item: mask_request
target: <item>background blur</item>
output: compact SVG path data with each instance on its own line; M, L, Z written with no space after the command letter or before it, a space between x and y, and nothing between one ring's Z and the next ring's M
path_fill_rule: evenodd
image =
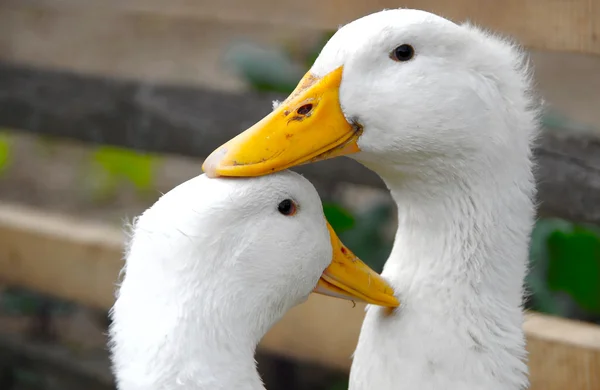
M595 359L584 363L600 368L600 228L600 97L600 37L600 2L548 2L534 1L460 2L453 8L436 1L384 2L339 1L305 2L255 0L210 2L135 0L5 0L0 2L0 347L0 390L113 389L104 334L116 276L121 264L121 226L177 184L201 173L202 157L270 111L270 101L289 94L338 25L381 8L406 5L431 10L459 21L470 19L515 37L530 46L538 90L548 104L543 120L549 140L543 139L540 197L544 205L531 241L528 310L586 322ZM396 216L391 198L377 177L349 161L322 162L304 171L320 190L328 219L344 242L361 258L380 271L391 248ZM328 361L328 357L352 351L355 336L363 309L344 302L327 303L335 306L336 351L314 348L293 352L293 341L322 334L308 315L319 311L318 302L294 315L295 327L281 326L265 344L257 359L268 389L345 389L348 362ZM559 17L563 9L572 12Z

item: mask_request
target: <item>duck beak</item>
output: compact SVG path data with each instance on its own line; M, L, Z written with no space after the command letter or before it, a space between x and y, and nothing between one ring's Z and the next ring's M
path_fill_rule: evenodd
M386 307L394 308L399 306L399 302L394 295L393 288L378 274L369 267L344 246L330 225L327 222L333 251L333 256L331 264L326 268L313 292L324 295L331 296L348 300L354 300Z
M341 83L343 66L319 79L309 73L305 75L291 95L277 108L257 123L211 153L202 166L208 177L227 176L258 176L286 169L294 166L359 152L357 141L363 130L358 124L349 123L342 112L339 100L339 88Z

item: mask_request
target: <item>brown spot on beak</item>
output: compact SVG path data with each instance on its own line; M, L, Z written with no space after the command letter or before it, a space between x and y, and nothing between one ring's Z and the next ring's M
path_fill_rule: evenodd
M289 102L294 100L297 96L320 80L320 78L315 76L308 71L294 90L282 104L284 105Z

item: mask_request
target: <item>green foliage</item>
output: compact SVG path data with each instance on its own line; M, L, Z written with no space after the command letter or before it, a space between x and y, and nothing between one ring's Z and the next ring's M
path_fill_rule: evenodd
M33 315L44 305L48 305L54 313L69 313L73 308L73 304L66 301L48 297L36 292L19 288L11 288L4 290L0 297L0 308L3 312L15 315Z
M391 205L378 205L354 217L351 212L338 205L332 204L325 204L324 207L325 214L329 222L341 239L355 254L376 271L380 272L392 248L392 242L386 238L383 230L386 225L391 220L393 209Z
M581 132L587 132L597 130L592 126L578 122L556 111L551 109L547 109L543 114L541 120L543 126L548 129L556 130L560 131Z
M554 295L547 285L548 259L549 255L547 242L550 235L555 231L561 229L568 228L569 223L558 219L540 219L536 224L532 232L530 248L530 270L526 278L526 285L530 294L530 304L535 310L549 314L563 316L567 313L566 308L559 301L555 299Z
M335 32L331 31L324 34L315 47L311 48L299 61L292 58L292 54L288 51L263 47L256 44L248 43L234 45L228 52L226 56L226 62L249 83L252 88L257 91L279 92L287 94L291 93L306 71L313 63L326 43Z
M583 310L600 315L600 237L593 231L580 226L573 226L567 230L555 230L548 238L549 255L548 274L548 287L553 291L561 291L567 293Z
M332 383L327 389L328 390L347 390L349 387L349 380L347 379L343 380L339 380Z
M349 211L338 205L331 203L324 203L323 206L325 216L328 221L337 234L340 234L354 227L355 222L354 218Z
M531 263L531 271L527 279L527 285L532 294L531 299L531 306L536 310L550 314L570 317L592 319L600 315L600 237L597 230L558 219L542 219L537 223L532 236L530 259Z
M392 249L392 241L387 238L384 233L384 228L390 221L393 214L393 206L385 204L379 204L355 217L356 222L353 229L347 231L340 234L342 241L360 258L377 272L381 272L386 261Z
M226 60L234 69L239 74L247 81L254 90L261 91L269 91L283 93L290 93L301 78L304 72L303 68L297 64L285 53L280 50L265 48L255 44L244 44L236 45L229 50L226 56Z
M10 165L11 160L12 156L11 154L12 140L8 132L2 131L0 134L0 173L3 173Z
M131 150L109 146L102 146L95 151L92 156L93 163L99 172L95 179L98 185L99 195L103 197L110 196L115 192L119 184L125 182L132 184L139 194L145 195L151 191L154 187L154 170L158 162L158 158L149 154L144 154Z

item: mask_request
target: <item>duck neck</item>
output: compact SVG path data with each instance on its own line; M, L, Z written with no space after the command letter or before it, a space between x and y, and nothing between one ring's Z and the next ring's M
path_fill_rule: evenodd
M522 304L523 284L527 266L528 244L533 218L533 182L530 171L522 170L497 172L497 176L470 174L468 180L458 175L441 177L427 182L411 180L396 174L382 176L398 206L398 228L393 249L382 274L395 287L403 306L388 316L381 308L369 307L356 353L352 373L351 390L366 389L367 385L383 390L402 387L408 389L523 389L527 382L524 345ZM377 363L366 361L374 357L386 360ZM380 378L383 382L376 384L366 378Z
M113 364L119 390L152 390L157 389L206 390L234 389L253 390L264 390L254 359L256 346L269 326L256 325L265 323L249 313L250 305L242 306L228 300L217 282L212 286L209 280L203 280L201 288L194 272L184 268L169 267L164 265L172 256L165 256L165 263L151 263L147 257L134 258L138 255L134 246L127 261L127 275L120 289L118 298L112 311L111 341Z
M526 271L529 239L533 220L533 205L530 191L523 191L523 187L509 183L498 183L493 180L474 183L458 179L452 183L445 183L442 190L427 183L412 184L409 189L401 182L387 180L398 209L398 228L393 249L386 265L385 275L396 284L399 294L409 296L411 301L430 300L434 295L441 304L445 299L454 305L460 302L473 303L474 296L486 296L503 308L519 308L522 303L523 283Z

